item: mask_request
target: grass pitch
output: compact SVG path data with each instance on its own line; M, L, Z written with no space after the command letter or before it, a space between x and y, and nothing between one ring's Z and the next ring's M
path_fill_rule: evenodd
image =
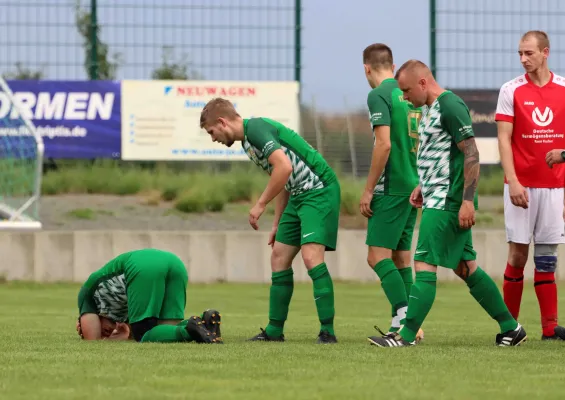
M222 312L224 345L171 344L139 344L132 342L82 342L75 332L77 285L47 285L12 283L0 285L0 393L1 399L72 399L95 398L134 399L375 399L503 399L562 398L565 388L565 342L540 342L539 312L531 282L527 282L524 294L521 321L529 335L528 341L519 348L498 348L493 345L498 327L474 301L463 284L439 283L435 305L424 324L425 342L414 348L380 349L369 345L365 337L375 333L372 327L376 322L385 330L389 321L389 307L379 285L336 283L336 332L340 343L332 346L314 345L318 330L311 285L296 285L286 330L287 343L246 343L245 339L257 333L268 321L268 285L189 285L187 315L198 313L208 307L216 307Z

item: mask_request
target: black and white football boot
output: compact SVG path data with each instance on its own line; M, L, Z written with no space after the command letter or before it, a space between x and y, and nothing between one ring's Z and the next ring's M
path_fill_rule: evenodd
M367 338L371 345L374 345L380 347L400 347L413 346L417 344L416 340L410 342L404 339L396 332L388 332L385 334L378 329L384 336L373 336Z
M521 324L519 324L514 330L505 332L500 334L496 334L496 345L503 347L518 346L523 343L527 339L527 335L524 329Z

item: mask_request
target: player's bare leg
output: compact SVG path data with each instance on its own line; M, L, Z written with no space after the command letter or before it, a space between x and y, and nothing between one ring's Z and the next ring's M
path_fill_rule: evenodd
M504 300L510 312L515 319L518 319L523 291L524 279L524 269L528 259L529 248L529 244L509 242L508 253L508 258L504 276L503 290Z
M330 344L337 343L334 328L334 318L335 314L333 282L324 259L326 246L316 243L307 243L302 245L301 252L304 263L313 282L313 294L321 326L317 341L320 344Z
M261 327L261 332L248 340L252 341L284 341L283 327L288 315L289 305L292 297L294 285L292 263L294 259L300 250L300 247L292 246L275 241L271 255L272 284L270 289L269 312L269 323L264 331Z

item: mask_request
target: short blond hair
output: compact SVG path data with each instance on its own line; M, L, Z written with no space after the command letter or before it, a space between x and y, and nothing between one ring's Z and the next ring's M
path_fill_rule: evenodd
M549 38L546 32L539 30L532 30L527 32L522 36L521 40L523 41L527 39L532 37L536 39L538 46L539 50L542 51L546 48L550 49L550 43Z
M201 113L200 120L200 127L203 128L212 122L216 122L218 118L234 119L240 116L235 109L234 105L230 101L226 99L220 98L214 98L207 103L204 107Z

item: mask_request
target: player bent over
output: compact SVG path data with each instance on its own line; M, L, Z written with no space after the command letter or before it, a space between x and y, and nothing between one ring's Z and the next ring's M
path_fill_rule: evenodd
M254 341L284 341L283 329L288 313L294 285L292 263L299 251L313 283L313 293L321 327L316 343L329 344L337 342L334 330L334 295L333 282L324 260L326 250L333 251L336 247L341 197L340 188L336 175L321 155L294 131L276 121L266 118L243 119L228 100L216 98L208 102L201 113L200 126L206 130L213 140L229 147L236 141L240 141L249 158L271 176L267 186L249 214L249 221L254 230L258 229L257 223L268 203L275 199L275 216L268 243L272 248L271 260L272 282L270 293L269 322L265 329L249 340Z
M565 148L563 133L565 129L565 78L550 72L547 62L549 54L549 40L545 32L531 31L524 34L519 43L519 54L526 73L504 84L500 90L496 113L500 156L505 175L504 194L504 208L508 253L503 285L504 299L514 318L518 319L524 284L524 269L528 258L530 241L534 241L534 286L541 314L542 340L565 340L565 328L558 325L558 301L555 274L557 263L557 249L559 244L565 243L565 234L563 216L564 206L565 166L553 164L562 162L561 149Z
M476 254L473 248L471 229L475 222L475 211L477 204L476 190L479 177L479 155L474 138L470 113L465 103L453 93L440 87L425 64L416 60L409 60L399 70L397 76L400 89L404 92L404 97L416 107L426 105L419 127L418 171L421 183L410 196L414 206L423 208L415 257L416 280L411 290L405 324L394 337L376 337L368 339L374 344L383 347L397 347L414 345L417 332L431 308L436 295L437 267L441 266L452 269L466 282L471 294L492 318L498 322L500 329L495 341L498 346L517 346L526 339L526 332L509 312L495 283L476 263Z
M405 321L408 299L413 282L412 268L410 267L412 238L417 216L417 209L410 204L410 195L418 184L418 175L416 163L416 156L418 141L418 124L422 112L403 99L402 92L393 76L394 68L392 52L388 46L380 43L369 45L363 52L363 62L368 83L372 89L369 94L367 100L371 124L374 134L374 145L371 166L367 179L366 187L361 197L360 211L368 220L366 243L368 247L368 263L378 276L384 291L392 307L392 323L387 333L381 332L383 336L395 334ZM419 332L418 340L423 336L423 332Z
M220 328L221 318L217 310L207 310L200 316L193 316L184 321L188 276L184 264L175 254L155 249L143 249L124 253L111 260L100 269L91 274L80 290L78 297L78 305L80 314L77 329L81 337L87 340L109 339L124 340L133 338L136 342L177 342L222 343Z

